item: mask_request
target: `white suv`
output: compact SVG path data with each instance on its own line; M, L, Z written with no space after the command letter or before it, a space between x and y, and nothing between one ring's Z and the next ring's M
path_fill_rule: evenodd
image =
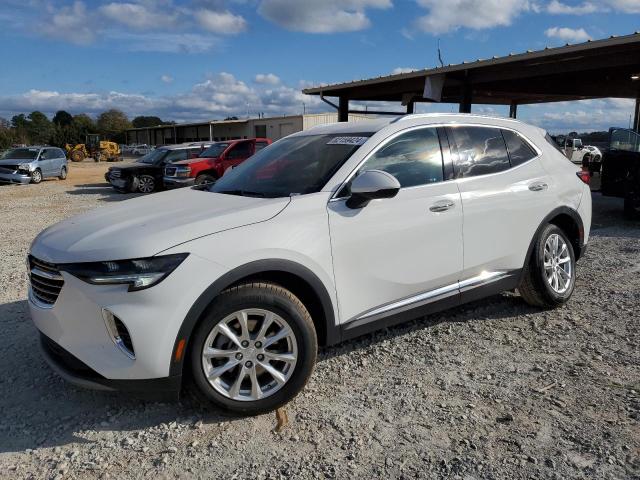
M303 388L313 370L318 346L329 345L411 318L517 287L525 302L545 308L561 305L573 294L577 261L586 247L591 219L591 191L543 130L512 120L474 115L411 115L392 120L327 125L291 135L261 151L213 184L129 200L66 220L43 231L34 241L29 254L31 315L41 334L44 356L55 370L72 382L93 388L179 391L184 377L205 398L228 410L252 414L274 409L290 400Z

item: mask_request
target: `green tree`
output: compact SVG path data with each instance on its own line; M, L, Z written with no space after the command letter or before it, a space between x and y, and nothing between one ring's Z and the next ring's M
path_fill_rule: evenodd
M66 127L71 125L73 121L73 116L69 113L63 110L57 111L52 120L55 125Z
M46 115L39 111L33 111L28 116L28 121L26 128L30 143L40 144L44 144L49 142L53 133L53 125Z
M78 114L73 117L73 126L77 128L80 133L82 138L82 142L84 142L84 136L88 133L96 133L97 131L96 126L94 121L91 117L86 114Z
M153 126L164 125L167 123L162 121L159 117L155 116L137 116L131 122L134 128L155 127Z
M96 125L99 133L105 137L103 138L123 143L125 130L131 128L131 124L128 119L125 113L116 109L111 109L99 115L97 121Z

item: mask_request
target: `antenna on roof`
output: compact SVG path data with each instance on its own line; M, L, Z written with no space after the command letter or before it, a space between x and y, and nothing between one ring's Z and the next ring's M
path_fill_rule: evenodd
M440 39L438 39L437 43L438 59L441 67L444 67L444 63L442 58L440 46Z

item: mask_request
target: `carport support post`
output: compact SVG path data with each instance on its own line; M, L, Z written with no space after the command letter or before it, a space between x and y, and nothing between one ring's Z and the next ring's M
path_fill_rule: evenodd
M407 103L406 112L408 114L413 114L414 112L414 105L415 105L414 101L410 101Z
M633 130L638 133L640 133L640 93L639 93L635 103L634 116Z
M461 101L459 105L459 113L471 113L472 97L472 91L470 83L465 82L462 89L462 97Z
M346 122L348 121L349 99L346 97L341 96L339 99L338 118L338 122Z
M510 107L509 114L509 118L517 119L517 108L518 104L515 102L511 102Z

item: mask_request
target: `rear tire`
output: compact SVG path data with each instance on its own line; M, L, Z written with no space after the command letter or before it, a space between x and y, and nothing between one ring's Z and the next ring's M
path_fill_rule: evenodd
M80 162L84 161L85 157L83 152L79 150L73 150L70 154L70 159L74 162Z
M558 226L551 224L547 224L539 235L534 244L529 261L525 267L522 280L518 288L520 294L527 304L544 308L554 308L567 302L572 295L575 285L576 262L573 248L566 234Z
M192 388L199 400L236 413L254 415L274 410L282 406L294 398L306 384L314 369L317 353L317 338L312 319L306 308L298 298L281 286L269 283L246 283L223 291L213 302L192 336L189 353ZM229 368L220 373L222 366ZM244 318L245 327L239 321Z
M640 193L635 192L631 191L626 191L624 199L624 213L625 217L629 219L634 220L640 219Z

